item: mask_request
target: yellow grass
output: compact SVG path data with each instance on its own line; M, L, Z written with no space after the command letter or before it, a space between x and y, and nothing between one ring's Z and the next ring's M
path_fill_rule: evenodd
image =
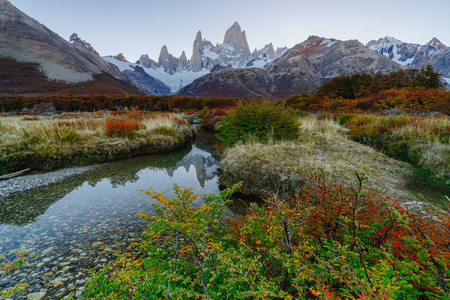
M240 144L225 151L223 162L223 173L221 177L222 183L227 185L244 180L244 187L245 192L259 193L262 188L270 192L285 193L291 193L295 190L295 186L301 185L305 171L323 169L326 173L350 179L354 178L353 173L358 172L369 177L369 185L383 189L387 195L394 195L399 202L408 202L417 200L416 196L404 189L410 179L414 176L409 165L387 157L371 148L349 140L345 134L346 130L337 123L331 120L319 120L312 118L305 118L298 121L303 132L297 141L262 144L255 142Z
M130 157L134 155L133 151L140 153L157 153L171 151L181 146L187 139L193 135L193 131L182 118L168 114L152 115L142 121L143 126L134 134L128 136L110 137L105 134L105 118L92 115L88 115L83 118L57 119L45 119L27 120L22 117L0 117L0 173L10 172L19 167L29 167L25 164L30 164L33 157L38 157L48 165L44 170L63 166L65 159L69 164L71 159L76 159L78 163L83 163L83 158L92 162L112 160L116 154L121 157ZM49 160L45 161L46 156Z

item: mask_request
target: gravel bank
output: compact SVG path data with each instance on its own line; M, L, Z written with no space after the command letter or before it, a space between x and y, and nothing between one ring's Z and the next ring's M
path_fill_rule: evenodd
M27 175L6 180L0 181L0 198L7 197L13 194L36 188L53 184L58 183L68 178L86 173L95 169L95 166L87 166L85 167L81 167L65 169L57 171L47 173L31 175Z

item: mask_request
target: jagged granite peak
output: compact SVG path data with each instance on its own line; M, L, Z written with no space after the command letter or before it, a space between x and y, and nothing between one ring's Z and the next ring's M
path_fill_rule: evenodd
M158 67L158 63L155 61L149 58L148 54L143 54L145 55L141 55L140 59L136 62L139 64L145 67L146 68L150 68L155 69Z
M182 52L179 58L178 59L180 68L183 70L188 70L190 66L189 62L186 55L185 51L182 51Z
M176 72L179 66L179 62L178 59L173 56L169 53L168 49L165 44L161 49L160 55L158 60L158 64L163 67L163 68L166 73L173 74Z
M257 49L254 50L251 56L251 60L247 62L246 67L253 67L266 68L271 64L277 59L281 57L288 49L287 47L282 48L278 48L275 52L272 42L259 50Z
M250 50L246 37L245 31L241 31L241 28L238 22L234 22L234 24L226 31L223 44L227 44L233 47L238 53L245 54L251 54Z
M199 43L199 44L203 42L202 34L201 31L198 31L196 35L196 37L194 43Z
M285 54L289 49L288 47L277 47L276 51L275 52L275 57L278 58L279 58Z
M185 51L182 51L182 52L179 58L180 61L184 61L187 62L187 57Z
M374 75L378 73L387 73L397 70L402 67L383 55L369 49L356 40L343 41L312 36L305 41L288 50L285 54L264 69L256 68L249 68L247 72L238 69L218 70L202 77L180 90L179 94L202 96L218 95L222 96L259 97L270 97L281 99L296 93L307 92L312 92L321 84L336 76L360 73L368 73Z
M250 52L244 31L242 31L239 25L236 21L227 31L224 39L227 43L214 45L203 37L201 31L198 31L193 42L192 55L190 60L188 60L185 53L178 58L171 56L166 47L162 47L158 61L156 62L152 60L146 55L141 56L137 63L147 68L156 69L161 67L168 73L172 75L178 72L204 72L210 71L216 66L230 66L234 68L242 68L251 66L263 68L267 66L282 55L288 48L279 48L275 51L272 44L267 45L263 50L257 50L253 56ZM188 73L186 76L192 77Z
M93 53L99 56L101 56L100 55L91 44L80 38L77 33L74 33L70 36L69 41L78 46L84 48Z
M205 49L207 49L208 54L209 53L215 53L215 48L210 41L208 41L202 37L202 34L199 30L194 41L193 46L193 50L191 60L191 65L192 71L196 72L200 71L204 68L206 67L203 61Z
M252 53L252 55L259 56L257 55L265 54L268 56L272 58L276 56L275 51L272 43L269 43L269 44L263 47L262 49L258 50L255 47L255 49Z
M119 54L112 57L119 61L125 62L129 62L128 61L126 58L123 54L124 53L119 53Z

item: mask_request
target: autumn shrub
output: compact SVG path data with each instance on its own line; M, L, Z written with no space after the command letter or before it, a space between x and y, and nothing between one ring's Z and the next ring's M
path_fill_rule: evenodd
M259 141L266 141L270 139L279 140L289 140L296 139L299 135L299 127L297 117L292 114L287 110L273 102L267 101L263 101L260 103L240 103L235 110L224 116L219 128L219 137L228 145L232 145L238 142L245 142L250 136Z
M341 125L345 125L356 116L355 114L345 113L341 113L343 114L339 114L336 119L339 124Z
M144 118L144 114L142 112L135 108L132 108L131 110L126 113L128 114L126 114L128 118L138 121L142 121Z
M223 120L223 116L228 112L229 112L230 108L216 108L214 109L204 109L200 112L198 116L201 120L201 124L204 129L211 130L215 130L219 123Z
M204 119L203 118L209 111L210 110L206 107L204 107L198 114L198 119L202 120L200 119Z
M311 95L309 93L305 92L301 93L303 94L295 94L291 96L284 101L284 105L287 106L293 107L294 108L298 106L298 104L308 101L311 99Z
M318 115L317 114L317 118L320 120L325 119L333 119L334 117L335 116L331 113L327 112L323 112Z
M364 142L365 144L372 145L374 140L378 137L379 133L378 125L378 121L375 116L367 115L360 115L351 119L348 123L348 127L350 130L349 134L352 139L359 142Z
M106 135L111 137L116 136L133 136L140 127L141 125L135 120L127 118L108 118L106 119L105 120L105 129Z
M174 187L175 195L171 200L163 193L158 193L151 189L144 192L156 200L154 215L139 215L150 221L139 249L146 254L136 258L123 256L114 264L106 267L95 275L87 284L84 297L90 299L281 299L442 299L450 297L450 219L447 213L428 211L427 217L404 209L391 199L384 196L377 190L365 188L366 178L356 173L355 180L347 181L318 172L309 174L305 185L298 190L298 196L291 199L284 199L274 195L266 200L264 205L252 204L245 215L223 221L223 215L229 196L238 186L214 196L207 196L203 206L196 205L197 195L190 189Z
M450 125L448 116L432 117L415 116L404 114L398 115L381 116L369 115L357 115L345 124L349 129L349 136L354 140L373 147L382 152L390 157L411 163L418 168L419 174L427 179L438 183L448 188L450 181L449 165L450 133L448 129Z

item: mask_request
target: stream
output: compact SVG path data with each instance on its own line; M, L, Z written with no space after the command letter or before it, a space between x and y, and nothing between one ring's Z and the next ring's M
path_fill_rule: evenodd
M198 135L194 144L175 152L165 154L144 156L96 166L89 171L58 183L14 194L4 199L0 199L0 255L15 250L28 250L35 255L29 257L26 265L20 266L0 282L0 290L11 287L19 283L29 283L27 289L14 295L13 299L62 299L71 294L75 295L75 299L82 297L85 282L90 278L91 271L100 268L112 262L123 253L139 254L130 244L141 241L141 234L149 222L135 216L140 212L152 213L153 199L139 191L152 187L158 192L167 192L169 197L174 195L172 188L175 183L181 186L192 187L195 193L206 194L219 192L218 176L221 165L219 157L214 152L212 136ZM419 180L409 182L407 189L419 198L423 198L436 203L445 199L443 191ZM229 211L240 212L246 206L243 201L234 201ZM44 298L30 298L34 295L45 296ZM202 200L198 199L195 205L202 205Z
M173 195L172 188L176 182L179 186L193 187L193 191L201 194L218 192L218 171L220 167L220 159L212 152L212 147L198 137L194 144L182 150L166 154L144 156L98 166L91 171L56 184L16 194L1 200L0 219L0 253L7 253L13 250L26 249L38 256L30 256L26 264L11 273L0 283L0 290L11 287L18 283L30 283L25 291L14 295L13 299L25 299L35 293L45 294L45 299L61 299L72 293L78 298L82 295L84 285L90 276L89 270L100 268L116 259L120 253L127 252L135 254L135 249L129 247L131 243L138 241L148 222L135 216L140 212L151 213L153 200L138 190L146 190L152 187L159 192L168 191L168 196ZM201 198L197 204L201 206Z

